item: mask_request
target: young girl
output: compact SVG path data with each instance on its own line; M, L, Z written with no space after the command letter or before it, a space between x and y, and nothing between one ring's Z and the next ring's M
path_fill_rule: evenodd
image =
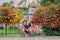
M27 35L30 34L29 29L30 28L29 21L27 21L27 25L24 25L25 29L24 31L25 33L25 37L29 36Z
M25 32L24 34L25 29L24 25L27 25L27 20L24 20L21 26L21 30L23 35L25 36Z
M29 21L25 20L24 22L23 20L23 23L21 27L22 32L25 37L27 37L29 33L29 27L30 29Z
M31 20L30 25L29 31L32 37L36 32L37 34L37 29L33 22Z

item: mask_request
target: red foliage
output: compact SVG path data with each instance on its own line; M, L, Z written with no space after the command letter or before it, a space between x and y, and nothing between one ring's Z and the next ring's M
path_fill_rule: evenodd
M52 29L56 29L58 26L58 24L59 22L57 18L55 21L53 21L51 25Z

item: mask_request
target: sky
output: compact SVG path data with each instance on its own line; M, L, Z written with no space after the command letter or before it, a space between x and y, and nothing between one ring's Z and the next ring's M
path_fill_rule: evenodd
M12 0L0 0L0 5L1 5L5 2L10 2Z

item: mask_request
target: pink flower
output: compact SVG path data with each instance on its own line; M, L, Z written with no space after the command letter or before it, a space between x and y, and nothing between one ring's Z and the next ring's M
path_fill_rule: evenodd
M60 14L60 8L58 8L56 12L58 14Z

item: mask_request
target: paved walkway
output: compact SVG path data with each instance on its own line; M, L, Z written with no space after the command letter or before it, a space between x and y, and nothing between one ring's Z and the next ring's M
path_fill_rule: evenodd
M27 38L23 37L0 37L0 40L60 40L60 37L58 36L59 37L55 36L57 37L53 36L55 37L49 36L51 37L47 36L41 36L39 37L25 37Z

